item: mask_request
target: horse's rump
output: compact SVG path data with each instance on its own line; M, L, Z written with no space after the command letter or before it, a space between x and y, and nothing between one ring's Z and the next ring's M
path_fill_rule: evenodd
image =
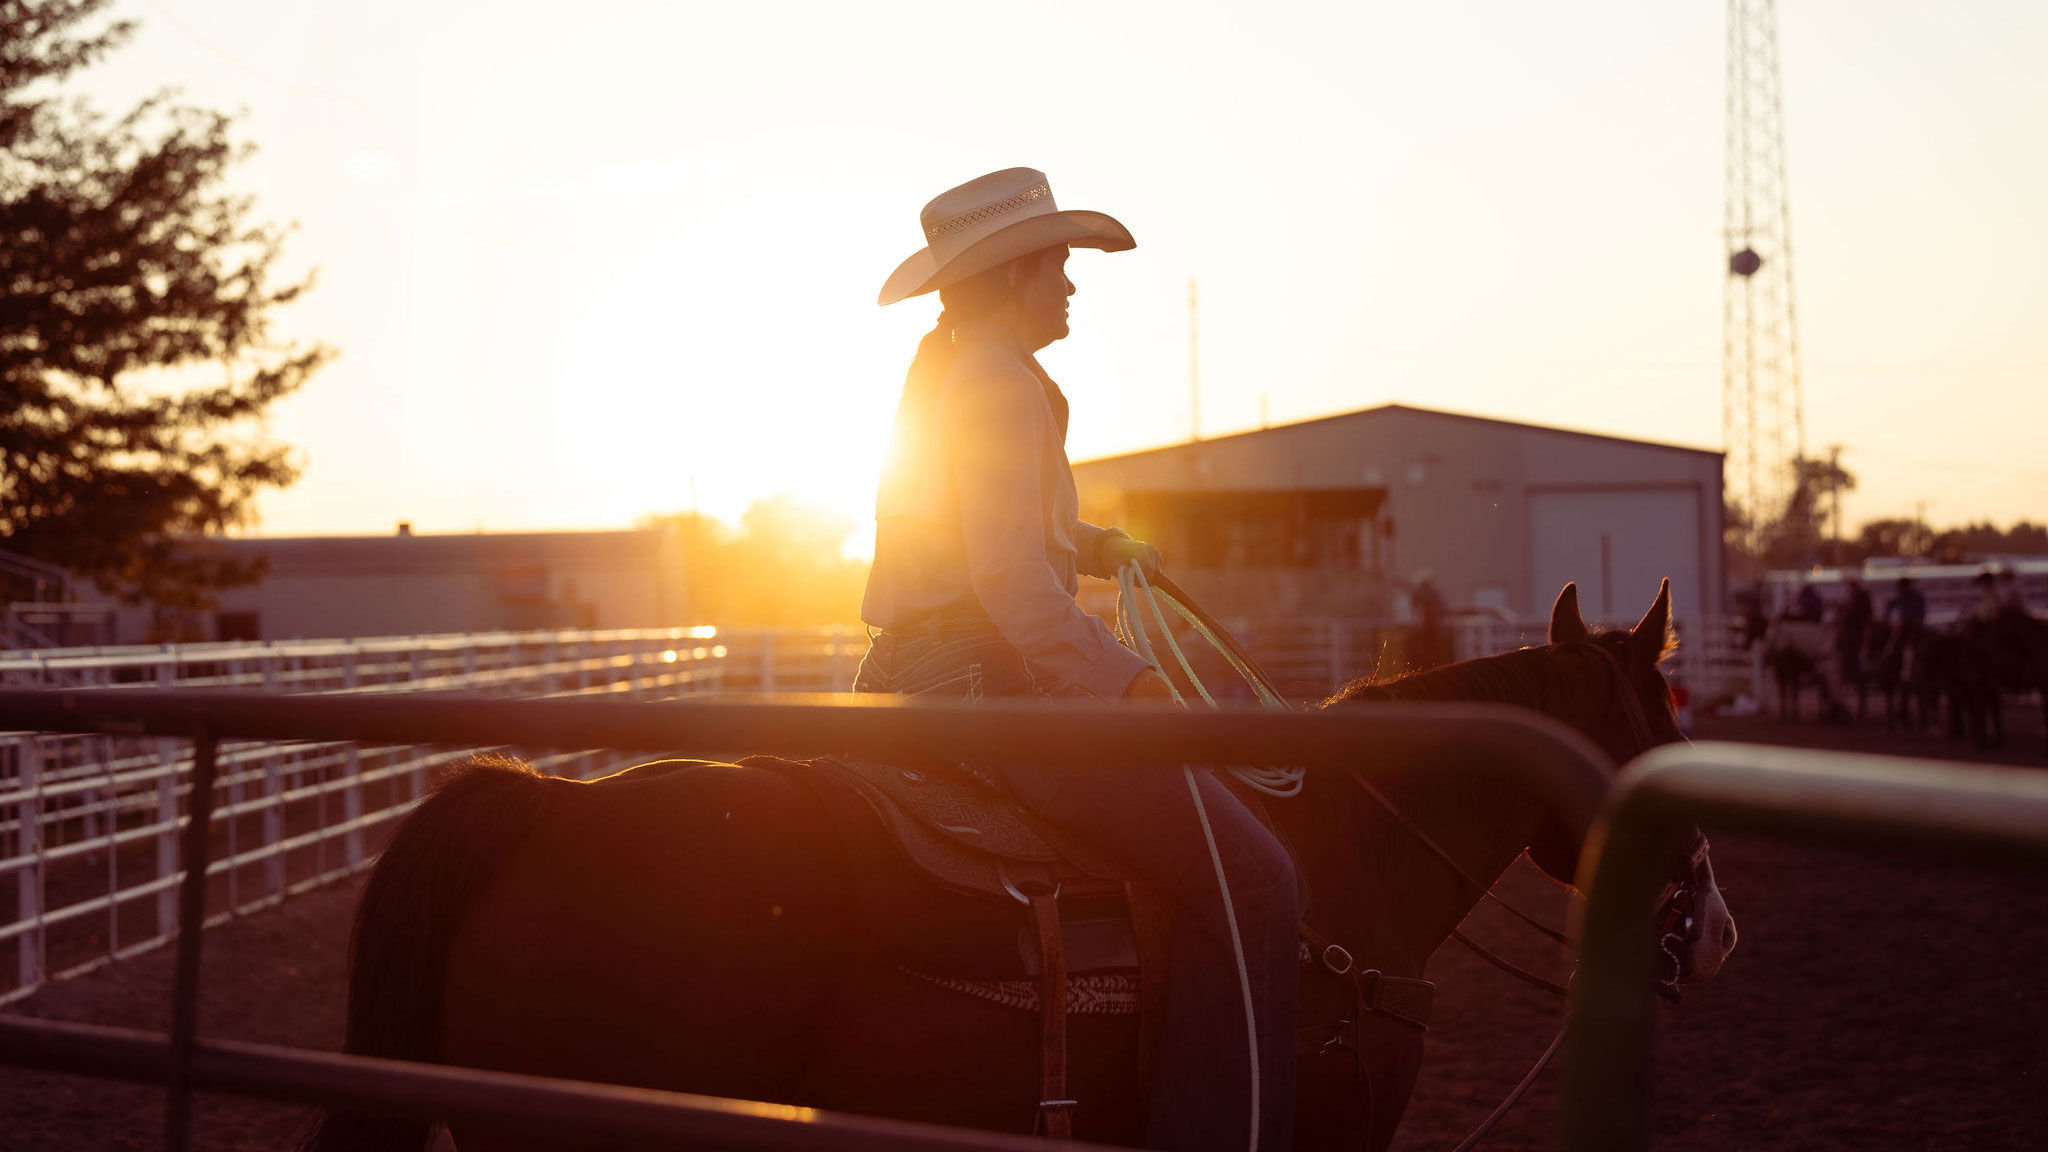
M858 796L796 762L744 766L687 761L646 765L589 785L562 785L550 809L464 920L450 951L441 1056L451 1063L1029 1132L1038 1103L1038 1013L951 988L943 978L1034 984L1025 906L941 889L914 868ZM1069 1022L1072 1084L1084 1138L1138 1140L1143 1132L1138 1020L1111 1003L1112 1014L1076 1016Z

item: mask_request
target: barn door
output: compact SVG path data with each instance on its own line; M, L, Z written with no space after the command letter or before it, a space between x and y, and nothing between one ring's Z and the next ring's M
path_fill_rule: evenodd
M1563 584L1575 581L1579 585L1581 610L1589 622L1631 623L1648 607L1662 578L1672 579L1674 616L1684 627L1698 624L1704 579L1697 493L1690 489L1648 489L1640 490L1547 490L1529 494L1531 557L1530 613L1537 616L1547 611Z

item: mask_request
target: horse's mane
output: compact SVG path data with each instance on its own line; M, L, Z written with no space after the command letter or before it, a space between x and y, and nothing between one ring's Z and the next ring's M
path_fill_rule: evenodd
M1381 680L1369 676L1356 679L1323 702L1325 706L1363 700L1464 701L1509 703L1538 708L1567 702L1602 690L1603 677L1584 675L1579 657L1590 654L1594 645L1614 646L1627 640L1626 630L1608 630L1579 641L1526 648Z

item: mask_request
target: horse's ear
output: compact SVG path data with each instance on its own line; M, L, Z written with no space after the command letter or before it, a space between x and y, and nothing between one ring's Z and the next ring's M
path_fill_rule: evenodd
M1659 593L1654 603L1644 616L1630 631L1631 642L1636 651L1652 662L1660 661L1665 655L1670 612L1669 596L1670 586L1667 578L1661 582Z
M1574 581L1565 585L1555 603L1550 618L1548 639L1553 645L1587 638L1590 634L1580 615L1576 585Z

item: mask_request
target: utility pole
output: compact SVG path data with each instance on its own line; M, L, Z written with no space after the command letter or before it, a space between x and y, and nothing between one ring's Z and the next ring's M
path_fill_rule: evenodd
M1199 421L1199 387L1198 322L1198 300L1197 281L1191 276L1188 291L1189 325L1189 408L1190 423L1189 438L1190 442L1200 440Z
M1833 443L1829 448L1829 481L1832 507L1831 511L1832 523L1831 558L1834 566L1839 567L1842 563L1842 511L1841 498L1844 474L1840 464L1842 445Z
M1774 0L1728 0L1724 231L1728 254L1724 275L1723 425L1729 499L1743 509L1749 526L1745 543L1751 555L1762 554L1767 525L1792 513L1802 480L1796 473L1805 456L1798 343L1793 300L1781 90Z

